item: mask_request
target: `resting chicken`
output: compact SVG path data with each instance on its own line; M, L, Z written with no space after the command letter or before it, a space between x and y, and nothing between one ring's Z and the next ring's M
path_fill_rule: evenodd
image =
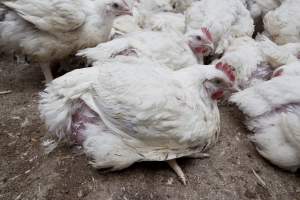
M124 36L105 43L100 44L96 47L87 49L81 51L77 54L85 57L91 62L99 61L103 61L110 58L113 58L118 55L123 54L123 55L134 54L139 57L147 57L160 63L164 65L173 70L177 70L191 65L197 64L197 59L195 55L197 52L196 48L201 48L201 41L197 40L197 36L196 35L186 38L181 34L180 34L171 30L167 32L144 31L128 34Z
M92 165L96 168L101 169L120 170L128 167L136 162L147 161L167 161L179 176L183 183L186 184L186 179L181 169L177 164L175 159L182 157L201 157L205 156L204 152L216 142L220 129L220 117L217 105L217 100L222 97L224 90L229 89L234 83L235 77L230 66L220 63L215 66L206 66L196 65L176 71L172 71L166 67L147 58L120 55L103 63L98 62L94 63L94 67L76 70L54 80L41 95L39 108L42 116L51 132L62 138L68 138L82 146L86 154L93 159Z
M249 129L254 132L254 135L250 137L256 146L257 151L264 157L274 164L284 169L294 172L300 167L300 128L299 124L300 118L300 76L295 74L293 75L288 75L276 73L271 80L268 81L247 89L234 95L231 99L232 102L236 103L240 110L244 112L247 117L246 124Z

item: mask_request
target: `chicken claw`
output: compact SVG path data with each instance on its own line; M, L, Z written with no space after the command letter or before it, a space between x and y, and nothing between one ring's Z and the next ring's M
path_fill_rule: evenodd
M171 160L168 160L167 162L169 165L175 172L179 177L180 181L185 185L187 184L186 178L182 170L178 164L175 159Z

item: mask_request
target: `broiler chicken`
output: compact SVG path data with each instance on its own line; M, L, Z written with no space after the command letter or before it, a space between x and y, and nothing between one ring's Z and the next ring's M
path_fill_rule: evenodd
M238 93L231 97L231 102L236 103L240 110L242 110L247 116L246 126L255 133L251 138L255 145L257 150L262 156L281 168L295 172L300 166L300 128L299 124L300 120L300 76L279 76L269 81L262 83Z
M269 80L271 77L274 69L287 64L297 62L299 58L295 57L299 54L300 47L300 43L290 43L285 45L279 46L271 41L266 37L260 34L255 40L249 37L243 37L234 39L226 50L224 54L221 58L214 61L213 63L224 62L230 65L235 69L236 73L236 82L238 89L242 90L262 82Z
M183 35L176 33L171 30L168 32L159 32L147 31L132 33L105 43L100 44L96 47L83 50L80 51L77 55L86 57L90 62L103 61L108 59L113 58L119 55L134 54L139 57L146 57L158 62L164 65L173 70L177 70L191 65L197 64L197 59L194 54L192 50L196 48L198 41L195 36L187 39Z
M238 37L247 36L251 37L254 31L253 19L251 17L249 12L244 5L240 0L201 0L201 1L193 3L191 7L187 10L186 15L186 25L187 35L192 34L196 31L203 30L203 48L207 51L206 47L207 43L213 42L215 48L213 53L220 54L224 52L225 48L229 46L231 40Z
M280 7L273 11L271 11L265 15L264 19L264 23L265 31L269 34L271 35L273 41L274 41L278 44L282 45L287 43L291 43L300 42L300 11L299 13L300 1L298 0L284 0Z
M242 37L233 40L230 45L226 50L224 54L221 58L214 61L213 63L225 62L232 66L235 70L236 74L236 87L242 90L256 84L267 80L271 77L272 73L272 69L268 64L262 51L257 42L253 39L249 37Z
M176 71L172 71L163 66L146 58L137 58L133 56L120 56L112 60L102 63L95 63L93 67L73 71L53 81L42 94L39 107L42 117L46 122L50 132L54 133L61 138L65 137L71 139L82 146L86 154L93 159L92 165L99 169L121 170L136 162L147 161L167 161L179 176L182 181L186 184L186 179L181 169L177 164L175 159L188 156L201 157L205 151L215 143L220 130L220 118L216 100L222 97L223 91L232 86L235 76L228 65L219 63L216 67L196 65Z
M2 2L3 7L0 14L1 18L0 29L0 45L9 49L15 50L30 57L31 61L39 62L44 73L47 82L52 81L51 67L63 60L70 55L81 49L95 46L100 43L108 40L114 18L120 15L131 14L125 0L102 0L98 1L90 0L19 0L15 2Z

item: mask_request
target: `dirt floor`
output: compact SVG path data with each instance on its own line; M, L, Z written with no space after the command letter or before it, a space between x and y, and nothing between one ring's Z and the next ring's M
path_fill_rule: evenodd
M174 200L246 200L250 199L269 200L300 200L300 175L287 173L271 165L259 156L247 138L248 133L242 123L242 115L233 107L222 107L222 132L218 143L210 152L211 158L202 160L182 159L179 162L187 176L189 181L187 186L182 185L166 163L161 162L145 163L138 163L123 171L112 173L102 174L91 168L88 164L86 157L78 152L75 148L64 146L58 148L48 156L43 155L41 143L46 132L37 110L38 94L43 88L43 76L38 66L31 66L27 64L15 64L11 58L0 56L0 91L11 90L10 94L0 95L0 199L11 200L74 200L78 199L91 200L164 200L169 199Z

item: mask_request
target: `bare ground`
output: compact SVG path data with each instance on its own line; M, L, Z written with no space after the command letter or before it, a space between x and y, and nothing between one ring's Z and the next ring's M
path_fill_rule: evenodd
M300 179L299 174L293 174L285 172L271 165L257 154L253 146L246 137L248 133L242 123L242 115L233 107L222 107L222 132L218 143L210 152L211 158L202 160L182 159L179 162L187 176L189 181L187 186L182 185L166 163L161 162L145 163L138 163L125 170L113 173L101 174L89 166L85 156L79 154L74 148L63 146L58 148L48 156L44 156L40 145L46 132L37 110L38 94L43 88L42 80L43 76L38 66L32 66L24 64L15 64L11 58L0 56L0 91L13 90L10 94L0 95L0 199L11 200L60 200L67 199L74 200L78 199L89 200L164 200L168 199L175 200L247 200L251 199L268 200L300 200ZM257 177L261 177L265 185Z

